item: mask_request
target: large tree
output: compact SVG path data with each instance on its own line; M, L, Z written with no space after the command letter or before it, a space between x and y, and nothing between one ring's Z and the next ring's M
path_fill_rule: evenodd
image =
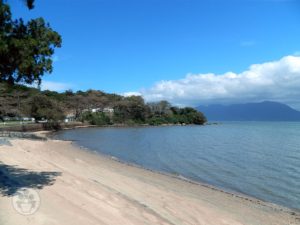
M51 28L49 24L45 22L43 18L32 19L25 23L22 19L12 19L12 17L9 5L0 0L0 81L5 81L11 84L20 83L24 83L31 84L36 82L40 85L42 76L46 73L52 73L52 56L56 47L61 47L61 36ZM30 10L34 7L34 0L26 0L25 3Z
M35 95L29 99L28 106L27 111L28 109L28 114L37 120L46 119L50 121L58 121L63 119L64 115L62 107L60 103L44 95Z

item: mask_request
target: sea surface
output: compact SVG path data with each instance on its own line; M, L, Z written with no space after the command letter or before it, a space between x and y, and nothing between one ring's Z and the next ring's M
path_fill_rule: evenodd
M246 194L267 201L299 210L300 206L300 123L294 122L227 122L218 125L196 126L137 127L131 128L86 128L62 131L56 134L55 138L74 141L79 145L100 153L116 157L120 160L139 165L149 169L179 175L193 180L210 184L226 190Z

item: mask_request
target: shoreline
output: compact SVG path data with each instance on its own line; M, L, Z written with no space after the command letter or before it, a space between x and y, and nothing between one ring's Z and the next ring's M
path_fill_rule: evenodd
M116 157L93 150L79 145L74 141L69 141L54 139L50 139L53 140L65 142L69 142L75 147L90 154L105 158L106 160L110 160L121 164L127 166L147 171L157 174L165 176L195 185L213 190L214 191L220 192L236 198L238 198L264 206L271 208L274 210L282 211L293 215L297 214L300 218L300 209L291 208L281 205L263 200L253 196L227 189L219 187L203 182L191 179L184 176L180 174L174 174L166 172L156 170L144 167L140 165L133 163L127 162Z
M78 148L90 154L93 154L97 156L103 157L106 159L114 161L122 164L128 166L148 171L166 176L186 182L213 190L221 192L237 198L240 198L246 201L254 202L258 204L272 208L275 210L282 211L289 213L293 215L297 214L300 218L300 209L295 208L291 208L287 206L281 205L258 198L245 193L242 193L237 191L231 190L224 188L215 186L204 182L191 179L186 177L181 174L174 174L144 167L144 166L134 163L128 162L117 157L107 154L102 153L86 147L80 145L73 140L68 140L54 139L53 136L57 131L40 131L45 132L45 136L51 140L66 142L70 142L75 148ZM60 131L66 130L70 130L82 128L110 128L111 126L83 126L81 127L65 128ZM158 126L147 126L150 127L160 127L165 125L160 125ZM167 125L170 126L181 126L183 125L178 125ZM194 125L185 125L188 126L196 126ZM122 128L122 126L118 127L118 128ZM33 133L39 133L38 131ZM139 127L144 127L142 126L136 126ZM133 126L129 126L130 128Z
M93 154L104 158L107 160L111 160L115 162L119 163L123 165L139 169L151 172L152 173L159 174L165 176L195 185L213 190L214 191L220 192L228 195L233 197L242 199L246 201L253 202L257 204L271 208L274 210L282 211L288 213L292 215L296 214L300 216L300 209L296 209L290 208L285 206L259 199L253 196L248 195L243 193L237 192L232 191L224 189L199 181L193 180L183 176L184 175L178 174L178 175L166 172L150 169L134 163L127 162L118 158L114 156L108 155L79 145L73 141L66 141L67 142L71 142L72 145L90 154ZM64 142L64 140L58 140L63 142Z
M147 127L158 127L179 126L200 126L215 125L219 125L223 123L215 122L207 122L203 124L195 124L191 123L189 124L185 124L169 123L156 125L146 124L131 124L121 123L102 125L95 125L79 122L71 122L69 123L62 123L60 124L60 128L56 130L52 128L48 128L43 126L46 124L40 123L19 124L11 126L6 126L0 127L0 132L29 132L31 133L47 131L51 132L53 131L57 131L73 129L84 128L94 128L92 127L99 128L126 128Z
M282 225L284 221L291 220L295 224L300 224L300 215L298 211L267 202L238 193L232 193L207 184L183 178L172 174L155 171L142 167L138 165L125 162L113 157L96 152L86 148L81 147L75 143L70 141L52 140L41 141L24 140L16 139L11 141L13 146L0 146L0 156L2 163L10 165L12 164L24 167L24 164L31 168L25 168L36 170L35 165L31 165L27 160L22 159L22 153L17 164L11 155L16 156L21 152L46 161L47 166L39 165L43 170L48 169L54 166L55 169L59 168L60 172L68 174L71 176L78 176L76 172L85 174L79 178L85 180L79 182L89 186L103 182L105 187L102 191L114 189L117 192L112 195L118 197L125 201L129 199L137 201L139 210L145 210L153 216L161 219L159 224L190 224L186 222L197 219L199 223L192 224L205 224L199 221L209 213L219 215L219 218L210 217L211 221L207 219L206 224L260 224L257 222L264 222L262 224ZM181 199L182 204L193 205L192 209L198 211L193 215L179 215L177 219L176 214L186 209L182 206L176 206L176 200ZM55 183L40 190L41 194L44 190L55 189L56 183L60 183L61 189L69 188L63 184L65 180L59 177ZM143 186L146 189L152 190L152 193L145 193L141 190L132 188L131 185ZM162 203L169 205L175 215L169 213L167 217ZM172 195L172 198L164 201L159 199L153 193L158 193L162 196ZM97 169L107 171L102 173L100 181L97 173ZM38 132L37 135L44 135L50 132ZM245 212L250 213L245 218L241 218ZM179 219L185 223L173 223ZM47 149L47 151L39 149L39 147ZM111 179L110 175L114 177L119 179ZM80 193L74 192L73 195L77 195ZM87 200L85 195L82 201ZM268 218L275 221L266 221ZM231 223L223 223L222 220L226 221ZM84 167L80 164L87 166L88 170ZM225 207L232 208L229 211ZM51 216L47 215L43 216L47 218ZM85 178L91 176L87 181ZM50 155L52 159L47 159ZM94 191L98 192L100 190L96 189ZM190 214L186 210L185 214ZM0 194L0 203L2 198ZM13 222L8 224L17 224ZM135 192L139 192L136 196Z

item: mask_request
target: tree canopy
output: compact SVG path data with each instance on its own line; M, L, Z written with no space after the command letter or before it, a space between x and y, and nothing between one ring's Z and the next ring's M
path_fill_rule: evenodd
M51 58L54 53L55 48L60 47L62 40L60 35L51 28L49 24L45 22L43 18L32 19L26 22L21 18L13 20L9 5L0 0L0 81L5 81L11 84L20 83L24 83L31 84L36 82L40 85L42 76L46 73L51 73L53 69L52 64L52 60ZM34 7L34 0L27 0L25 3L30 10Z

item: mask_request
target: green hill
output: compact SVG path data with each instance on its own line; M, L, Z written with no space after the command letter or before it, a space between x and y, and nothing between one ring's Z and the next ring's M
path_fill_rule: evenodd
M53 91L42 91L38 89L20 85L12 85L2 82L0 85L0 114L1 118L17 118L32 117L38 120L46 119L49 121L62 121L66 118L78 121L86 121L96 125L117 124L148 124L152 125L169 124L204 124L206 120L205 116L201 113L190 107L180 108L176 107L165 101L150 103L145 103L144 99L140 96L134 96L126 97L115 94L111 94L96 90L80 91L74 92L70 90L60 93Z

